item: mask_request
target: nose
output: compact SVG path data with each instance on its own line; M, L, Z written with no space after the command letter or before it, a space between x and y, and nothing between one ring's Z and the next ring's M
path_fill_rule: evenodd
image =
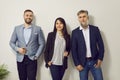
M31 18L31 16L27 16L27 18Z

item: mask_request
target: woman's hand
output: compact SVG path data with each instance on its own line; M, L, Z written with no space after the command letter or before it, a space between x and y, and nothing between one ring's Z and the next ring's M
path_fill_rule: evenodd
M51 66L52 64L51 60L50 62L49 60L48 65Z

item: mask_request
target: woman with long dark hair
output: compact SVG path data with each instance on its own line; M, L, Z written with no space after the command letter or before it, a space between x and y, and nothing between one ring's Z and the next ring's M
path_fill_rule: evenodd
M54 24L54 28L53 32L51 32L48 34L46 46L44 54L46 65L46 67L49 67L50 69L51 74L52 78L52 80L62 80L64 74L66 69L67 69L67 60L70 50L70 36L67 31L66 24L65 20L62 18L60 17L56 19Z

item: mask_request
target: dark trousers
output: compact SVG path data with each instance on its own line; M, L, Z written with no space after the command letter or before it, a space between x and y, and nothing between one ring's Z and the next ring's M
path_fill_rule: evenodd
M52 80L62 80L65 70L63 67L64 66L52 65L50 67L51 77L52 75Z
M29 57L25 55L23 61L21 62L17 62L17 66L19 77L20 80L36 80L37 64L37 60L31 60L28 58Z

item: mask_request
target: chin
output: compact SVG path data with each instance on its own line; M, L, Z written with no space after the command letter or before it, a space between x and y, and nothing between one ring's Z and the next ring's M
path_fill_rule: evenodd
M63 29L59 28L57 30L61 31Z
M83 26L87 26L89 24L85 23L80 24Z
M61 31L61 29L58 29L58 31Z

